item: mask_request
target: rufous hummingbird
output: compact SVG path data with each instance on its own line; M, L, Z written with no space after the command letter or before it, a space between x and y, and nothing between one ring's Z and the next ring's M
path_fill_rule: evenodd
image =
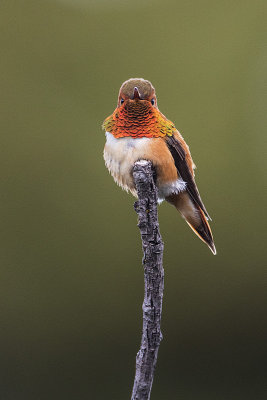
M158 202L165 200L176 207L191 228L208 246L214 255L216 251L211 230L208 222L210 218L202 201L194 177L194 171L195 165L193 161L187 144L172 122L165 117L158 109L155 89L149 81L142 79L136 78L125 81L120 88L117 107L111 116L105 119L102 127L106 132L106 142L104 150L104 158L106 166L117 184L127 191L137 196L132 174L134 163L139 160L150 160L156 171L156 184L158 191Z

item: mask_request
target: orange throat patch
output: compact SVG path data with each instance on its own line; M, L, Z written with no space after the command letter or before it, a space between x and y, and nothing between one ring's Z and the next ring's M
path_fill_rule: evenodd
M150 138L157 137L172 136L175 127L173 123L166 118L158 109L154 107L147 101L133 101L135 100L127 102L121 106L115 109L114 113L106 119L103 124L103 128L107 131L113 134L114 138L129 137L139 138L144 137Z

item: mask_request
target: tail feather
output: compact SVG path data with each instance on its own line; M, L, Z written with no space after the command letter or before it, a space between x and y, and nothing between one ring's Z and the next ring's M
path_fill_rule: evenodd
M183 193L175 194L171 195L166 198L167 201L174 205L181 214L191 228L202 241L206 243L214 255L216 254L216 250L213 239L212 233L208 222L206 218L204 213L198 204L194 203L187 192L181 192Z

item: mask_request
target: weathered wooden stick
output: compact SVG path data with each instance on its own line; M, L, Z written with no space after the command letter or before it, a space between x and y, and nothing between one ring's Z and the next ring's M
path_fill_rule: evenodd
M140 230L144 255L143 259L145 288L143 307L143 329L140 349L137 354L136 361L136 370L134 383L131 400L149 400L151 391L159 347L162 336L160 327L164 284L163 255L164 246L159 229L157 205L157 189L154 183L153 176L153 168L151 162L142 160L135 163L133 171L133 178L137 189L138 199L134 206L138 216L138 226Z

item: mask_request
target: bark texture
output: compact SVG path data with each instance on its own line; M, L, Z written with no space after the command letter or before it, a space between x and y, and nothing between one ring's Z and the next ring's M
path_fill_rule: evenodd
M164 246L159 229L157 203L157 189L154 183L153 175L154 173L151 162L142 160L135 163L133 171L133 176L138 195L138 200L135 204L134 207L138 215L138 226L140 230L144 255L143 259L144 273L144 282L145 286L143 308L143 329L140 349L137 354L136 361L136 370L134 383L131 400L149 400L150 396L159 347L162 336L160 327L161 319L164 282L163 257L163 252Z

